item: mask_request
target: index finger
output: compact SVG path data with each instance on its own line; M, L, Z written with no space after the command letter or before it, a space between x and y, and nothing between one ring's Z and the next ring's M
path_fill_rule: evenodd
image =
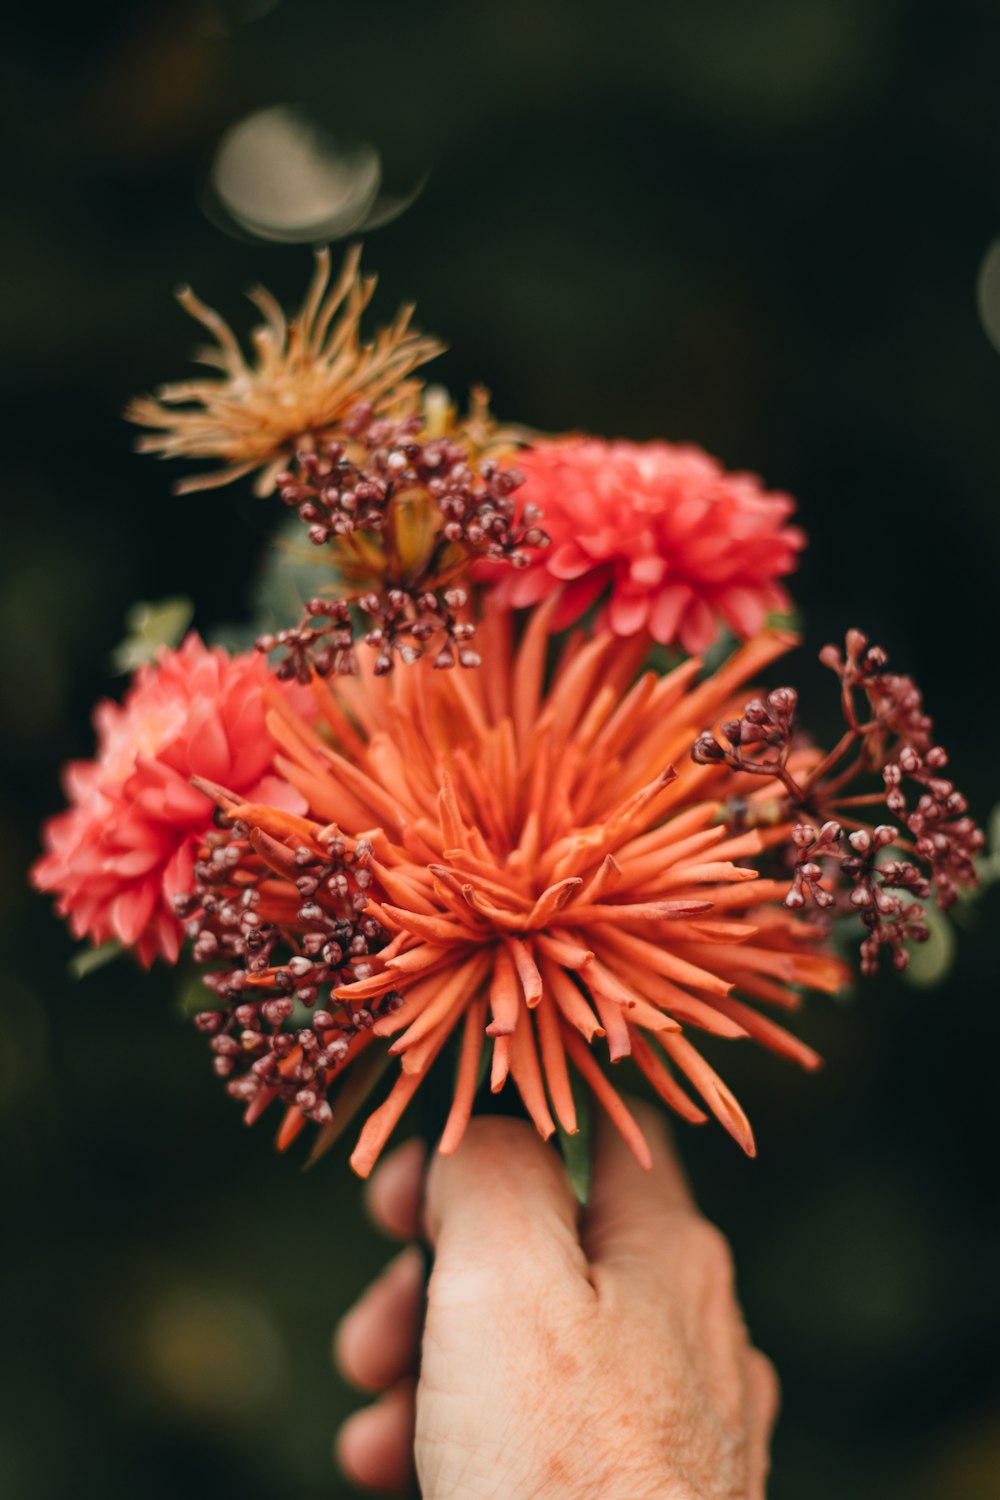
M634 1112L652 1153L652 1170L642 1168L609 1120L601 1115L596 1122L591 1194L583 1219L581 1237L591 1264L628 1262L633 1268L654 1265L662 1260L665 1236L681 1214L694 1216L698 1213L682 1163L670 1138L661 1110L630 1100L629 1108Z
M403 1239L417 1239L420 1233L420 1220L426 1157L426 1149L421 1141L414 1138L399 1146L380 1163L366 1185L366 1201L369 1212L376 1225L391 1237Z

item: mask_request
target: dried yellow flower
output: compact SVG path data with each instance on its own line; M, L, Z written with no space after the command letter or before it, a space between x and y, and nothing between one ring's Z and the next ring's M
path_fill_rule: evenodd
M327 247L316 251L316 270L297 319L289 321L273 296L262 287L248 294L265 319L251 334L252 357L246 357L228 323L186 287L178 296L183 307L212 333L216 344L198 351L197 360L220 371L221 375L165 385L152 397L136 398L125 412L129 420L153 430L138 441L138 450L168 457L221 460L223 467L180 481L176 493L215 488L257 471L254 492L264 496L273 490L276 476L299 448L311 449L335 432L339 423L363 402L379 415L402 416L417 408L421 382L408 378L412 371L441 352L441 343L410 328L413 306L403 306L393 324L378 331L373 342L361 341L359 321L374 291L377 278L359 275L360 248L350 250L337 281L330 287L331 257Z

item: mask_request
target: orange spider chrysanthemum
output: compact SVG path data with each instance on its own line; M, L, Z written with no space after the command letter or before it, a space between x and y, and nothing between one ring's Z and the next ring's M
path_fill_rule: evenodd
M277 699L268 726L282 748L275 765L310 806L310 820L223 798L226 811L269 868L255 890L254 933L279 925L298 956L278 969L258 963L240 992L252 1073L229 1083L254 1119L276 1094L291 1104L278 1143L287 1145L308 1118L329 1120L340 1076L359 1053L383 1040L403 1071L364 1126L351 1163L365 1175L452 1032L462 1032L455 1095L439 1149L455 1150L472 1110L485 1045L494 1092L511 1076L541 1135L577 1129L569 1069L581 1075L643 1162L650 1156L637 1125L597 1061L604 1045L613 1063L629 1056L669 1106L693 1122L706 1116L677 1080L680 1074L748 1153L755 1151L750 1126L736 1099L690 1041L689 1027L731 1038L750 1036L810 1068L816 1054L746 1002L795 1006L797 984L833 992L843 981L842 966L821 949L818 932L781 906L789 882L762 878L743 862L764 848L761 831L732 835L720 820L720 792L735 790L731 773L692 762L688 753L700 727L729 713L737 688L792 644L788 636L766 631L740 649L718 673L699 683L700 662L687 661L668 676L636 675L645 647L607 634L570 638L548 692L544 681L553 599L535 611L515 651L511 617L493 610L480 627L483 667L475 673L435 672L426 661L396 674L313 683L326 739ZM321 995L338 913L333 894L346 877L309 876L309 866L327 857L332 842L365 867L353 904L385 946L344 961L327 999ZM321 1001L302 1051L284 1034L275 1060L249 1000L284 975L285 990L308 984L307 1004ZM229 1034L213 1037L222 1073L231 1074L237 1049ZM293 1007L288 1000L264 1002L264 1021L276 1022ZM755 797L767 798L770 786L747 776ZM219 1011L204 1029L219 1032Z
M360 249L349 252L338 280L330 287L331 259L328 248L316 252L316 271L297 318L289 322L270 292L258 287L249 296L266 321L252 333L253 358L247 359L227 322L186 287L178 297L185 309L209 330L216 345L200 352L199 361L220 370L221 375L161 386L156 396L134 399L126 414L132 422L155 430L138 441L138 450L168 457L221 460L223 467L182 481L175 487L179 494L218 486L259 470L254 489L263 496L274 488L276 477L298 449L315 447L361 404L378 414L402 417L416 409L420 382L408 379L412 371L442 351L441 343L410 328L413 307L403 307L393 325L379 330L373 343L360 341L359 321L375 290L375 277L359 275Z

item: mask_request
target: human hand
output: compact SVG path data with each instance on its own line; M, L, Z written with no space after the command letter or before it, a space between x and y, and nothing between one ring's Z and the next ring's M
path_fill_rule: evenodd
M425 1302L422 1255L416 1244L403 1251L346 1315L335 1336L335 1357L346 1378L381 1397L346 1421L337 1440L338 1459L349 1477L362 1486L399 1492L412 1485L415 1471L427 1500L763 1500L770 1434L778 1404L778 1380L767 1358L750 1346L735 1295L729 1249L722 1235L699 1214L658 1114L636 1107L655 1162L647 1174L605 1121L598 1124L590 1203L580 1212L558 1157L527 1124L503 1118L475 1118L454 1157L434 1157L423 1189L423 1148L412 1140L387 1159L370 1183L369 1205L376 1221L391 1233L415 1239L422 1225L436 1255Z

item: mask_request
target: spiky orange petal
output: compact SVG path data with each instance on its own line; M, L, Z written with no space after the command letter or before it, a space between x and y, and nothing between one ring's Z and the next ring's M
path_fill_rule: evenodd
M742 1109L688 1039L689 1026L732 1039L749 1036L808 1067L815 1054L745 1002L752 998L788 1007L796 1003L795 985L834 988L844 972L820 947L821 934L779 906L789 886L744 864L768 843L757 832L729 834L720 815L720 773L692 763L686 752L702 725L725 713L744 678L788 647L788 639L770 631L748 643L714 676L694 685L700 667L688 662L667 677L639 676L641 642L573 635L546 693L551 600L529 618L518 648L508 619L489 613L478 629L484 664L479 672L434 672L426 661L383 678L334 679L312 688L329 743L282 705L272 715L288 778L334 828L241 803L234 813L262 831L254 837L276 876L265 903L294 926L296 898L288 856L301 844L318 849L335 834L353 848L362 834L371 846L368 916L382 927L388 946L359 962L358 976L335 989L336 1003L377 1012L366 1033L399 1057L403 1074L363 1130L353 1164L365 1173L449 1035L461 1032L455 1098L443 1136L443 1149L455 1149L471 1113L485 1035L491 1039L490 1086L496 1092L511 1078L541 1134L577 1128L569 1066L581 1074L644 1165L649 1149L590 1048L604 1037L612 1063L630 1057L658 1094L686 1119L706 1118L673 1076L682 1073L725 1127L751 1155L754 1141ZM294 1110L281 1129L284 1144L301 1128Z

